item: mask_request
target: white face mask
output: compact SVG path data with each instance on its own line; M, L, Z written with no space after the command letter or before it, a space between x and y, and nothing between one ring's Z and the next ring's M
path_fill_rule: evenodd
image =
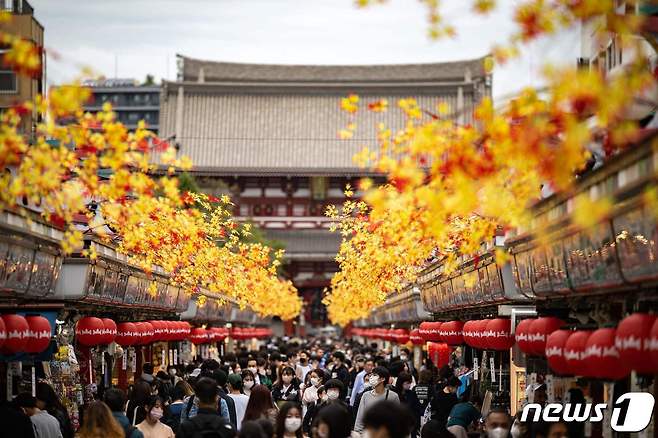
M251 389L254 385L254 381L245 381L244 384L244 388L247 389Z
M501 427L497 427L487 432L487 436L490 438L505 438L509 435L509 430L505 428Z
M312 385L318 387L321 382L322 381L318 378L311 378L310 380Z
M177 370L172 368L172 369L169 370L169 374L172 376L176 376Z
M258 374L258 369L255 367L249 367L248 370L252 372L254 375Z
M370 376L369 381L370 386L374 388L375 387L378 385L379 381L379 377L374 375L372 376Z
M287 432L292 433L296 432L301 427L302 423L302 422L301 418L294 417L290 417L285 419L285 428Z
M339 398L339 391L337 390L331 390L327 391L328 400L335 400Z
M522 435L522 431L517 422L515 422L512 426L510 432L512 437L515 438L521 438Z
M405 361L407 360L407 356L405 355L401 355L400 358L401 361Z

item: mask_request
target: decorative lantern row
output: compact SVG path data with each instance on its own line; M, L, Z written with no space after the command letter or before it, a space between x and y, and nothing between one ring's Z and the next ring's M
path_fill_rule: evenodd
M76 323L76 338L78 343L85 346L93 346L106 345L115 342L123 346L144 345L154 342L165 341L180 341L188 338L191 328L190 323L178 321L121 322L117 324L108 318L84 317Z
M52 335L52 328L49 321L45 317L38 315L33 315L23 316L15 314L9 314L0 316L0 353L12 355L18 353L26 353L35 354L40 353L47 349L50 343Z

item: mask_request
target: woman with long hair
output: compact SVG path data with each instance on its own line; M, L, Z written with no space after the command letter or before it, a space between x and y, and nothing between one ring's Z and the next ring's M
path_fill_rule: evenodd
M289 366L284 366L280 368L279 377L272 388L272 396L274 401L279 407L287 401L292 402L301 403L301 398L299 392L299 382L295 375L295 370Z
M115 419L107 405L100 401L94 401L87 406L82 425L78 432L78 438L124 438L124 430Z
M275 434L276 438L303 438L302 427L302 414L301 407L298 403L288 402L283 403L278 415L275 428Z
M152 395L144 404L145 419L136 426L143 434L145 438L174 438L174 433L171 427L164 424L160 421L164 414L164 401L158 396Z
M241 375L243 383L243 393L248 396L251 394L251 391L255 384L255 376L253 372L250 370L246 369L242 371Z
M46 411L51 415L56 418L59 423L63 438L73 438L75 433L71 423L69 415L67 410L64 406L52 387L47 382L39 382L36 386L36 403L38 408Z
M318 401L317 389L325 383L325 373L320 369L313 369L307 373L308 384L306 384L303 392L302 401L303 406L306 410L310 404Z
M274 420L276 417L277 409L272 400L271 394L268 388L264 385L257 385L252 388L248 403L245 412L244 421L256 420L264 418Z
M146 414L143 407L146 403L152 394L152 388L150 384L144 381L137 381L129 394L129 400L126 411L126 414L131 424L135 426L145 420Z

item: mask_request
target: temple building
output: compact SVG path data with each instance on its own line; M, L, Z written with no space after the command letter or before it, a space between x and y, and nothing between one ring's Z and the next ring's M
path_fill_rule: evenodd
M213 194L230 193L235 203L235 214L240 220L251 221L263 229L268 238L282 242L286 248L286 272L304 297L306 323L325 323L326 313L321 301L323 289L328 286L332 275L338 269L334 259L340 243L340 235L329 232L330 221L323 215L327 206L343 204L345 185L356 186L359 179L367 175L383 182L381 177L359 167L352 157L366 146L376 146L376 125L382 121L395 132L404 126L405 118L395 105L399 98L414 97L429 119L434 114L439 103L447 103L456 122L471 124L473 109L483 97L490 95L492 78L483 68L483 58L455 62L397 65L262 65L206 61L179 56L177 81L163 83L160 101L160 136L174 140L181 155L189 156L195 164L192 172L203 191ZM360 95L362 108L353 118L339 109L339 99L351 93ZM390 108L386 113L367 112L367 103L387 98ZM358 128L350 140L340 140L338 133L352 119Z

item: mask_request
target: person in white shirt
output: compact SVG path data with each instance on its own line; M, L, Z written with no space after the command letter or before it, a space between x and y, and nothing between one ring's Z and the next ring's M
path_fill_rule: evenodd
M242 377L237 374L230 374L228 377L229 396L234 400L237 420L237 429L240 430L244 417L249 399L249 397L242 392L243 384Z
M301 382L305 382L306 375L312 368L309 362L309 356L307 352L303 351L299 353L299 362L296 366L296 376Z
M381 401L387 401L399 404L399 396L393 391L386 388L390 377L389 371L384 367L379 366L374 369L369 379L369 382L373 389L364 393L359 404L354 429L356 432L363 433L365 429L364 424L364 416L369 409Z

